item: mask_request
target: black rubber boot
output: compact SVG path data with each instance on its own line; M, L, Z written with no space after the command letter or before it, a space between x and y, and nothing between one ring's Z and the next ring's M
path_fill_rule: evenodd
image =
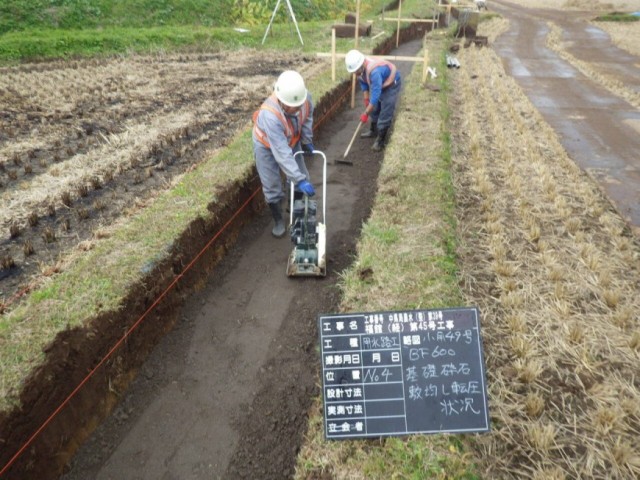
M360 135L361 138L371 138L377 135L378 134L376 122L371 122L369 131L365 132Z
M376 139L374 143L371 147L373 151L380 151L385 147L388 128L384 128L379 131Z
M268 203L270 209L274 220L274 226L272 230L272 235L277 238L281 238L285 235L286 231L283 219L282 213L282 209L280 203Z

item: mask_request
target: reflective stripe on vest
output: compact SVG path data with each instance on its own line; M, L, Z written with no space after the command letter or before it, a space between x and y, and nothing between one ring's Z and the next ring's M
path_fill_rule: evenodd
M254 128L253 131L255 138L266 147L270 148L267 136L263 130L259 128L257 122L259 113L263 110L273 112L283 125L289 146L292 148L299 142L301 135L302 127L304 123L308 119L310 111L310 106L308 98L295 114L298 120L299 132L296 133L289 117L284 113L279 104L276 96L273 93L261 106L253 115Z
M395 80L397 69L395 65L390 62L383 59L375 60L367 59L367 63L365 68L366 76L366 81L369 86L371 86L371 81L370 77L374 69L383 66L387 66L391 71L389 76L382 85L382 88L386 88L393 84Z

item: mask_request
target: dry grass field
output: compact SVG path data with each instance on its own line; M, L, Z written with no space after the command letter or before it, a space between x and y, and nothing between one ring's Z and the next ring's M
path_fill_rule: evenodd
M640 244L590 179L568 158L557 138L512 79L505 74L500 60L491 49L461 49L458 58L465 67L454 75L454 89L458 94L455 109L454 158L464 290L467 304L478 305L483 313L484 338L494 431L473 441L485 478L530 478L541 479L588 478L632 479L640 477L640 379L637 372L640 359ZM506 27L503 20L495 20L485 27L491 39Z
M269 92L274 78L283 70L301 63L298 56L287 53L268 55L253 50L229 53L140 56L95 60L57 61L0 68L0 273L0 301L8 304L25 288L33 287L42 276L60 271L66 254L79 244L85 250L106 233L100 233L119 219L145 206L151 197L175 184L180 175L227 143L240 128L247 125L255 108Z

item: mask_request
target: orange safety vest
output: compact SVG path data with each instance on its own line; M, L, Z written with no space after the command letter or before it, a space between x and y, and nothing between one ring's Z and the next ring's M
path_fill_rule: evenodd
M385 81L382 86L383 89L388 87L394 83L397 71L396 66L390 62L383 59L378 59L374 60L368 59L367 60L365 68L366 77L366 81L369 86L371 86L371 81L370 77L374 69L382 66L386 66L390 68L391 72L389 76Z
M296 113L298 120L298 124L300 131L296 133L291 120L282 110L274 93L273 93L261 106L253 115L254 128L253 133L255 138L266 147L270 147L266 133L258 127L257 121L259 113L263 110L269 111L275 114L278 119L280 120L284 127L289 146L292 148L299 142L301 136L302 126L309 116L310 112L310 103L307 98L303 105Z

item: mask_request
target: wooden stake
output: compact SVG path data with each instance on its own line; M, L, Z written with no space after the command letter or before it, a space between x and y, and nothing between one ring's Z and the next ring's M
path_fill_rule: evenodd
M432 19L427 19L407 18L401 18L400 20L401 22L422 23L434 23L436 22ZM391 21L396 22L399 20L397 19L387 19L382 21Z
M355 97L356 81L356 77L355 72L353 75L352 73L352 78L351 97L351 109L355 108Z
M332 57L331 55L332 61L332 82L336 82L336 33L334 28L332 28L332 34L331 45Z
M424 50L423 71L422 79L422 83L426 82L428 70L428 60L429 62L428 50L425 43Z
M400 25L401 16L402 4L402 0L399 0L398 11L397 27L396 42L396 48L400 47L399 46Z
M387 55L367 55L367 58L380 59L394 60L399 61L407 61L422 62L424 58L423 56L409 56ZM316 56L320 58L329 58L333 55L329 52L317 52ZM337 59L344 59L347 55L344 53L336 53L335 55Z
M359 26L360 4L360 0L357 0L356 7L356 16L355 39L355 46L354 48L358 49L359 31ZM351 98L351 109L355 108L355 100L356 80L356 75L352 75Z
M359 35L360 5L360 0L357 0L356 9L356 14L355 35L355 46L356 50L358 48L359 40Z

